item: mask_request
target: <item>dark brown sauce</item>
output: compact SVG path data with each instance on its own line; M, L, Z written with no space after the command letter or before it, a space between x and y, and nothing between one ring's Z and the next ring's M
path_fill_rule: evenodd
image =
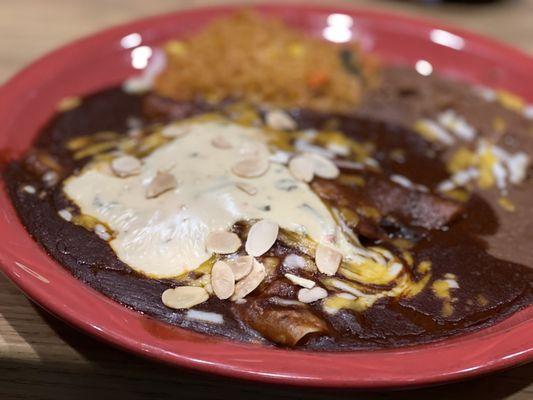
M482 236L493 235L499 228L498 219L491 206L482 197L475 195L469 200L460 218L443 229L431 230L408 227L418 240L413 251L416 262L431 260L433 277L439 278L448 273L456 274L461 286L455 293L454 312L446 318L442 313L443 302L432 294L430 284L418 295L412 298L382 300L366 311L359 313L344 310L333 316L323 312L319 306L312 306L312 311L328 324L328 335L309 336L299 347L312 350L332 350L385 347L417 344L488 326L533 302L533 271L527 267L495 258L487 253L487 245ZM9 192L23 223L31 235L60 263L70 270L77 278L122 304L168 323L205 333L248 342L271 343L242 321L243 306L212 298L195 308L224 314L224 325L202 323L184 318L184 312L169 309L161 303L161 294L172 282L147 279L134 272L118 259L107 243L83 228L64 221L56 213L69 203L62 195L60 185L49 190L44 188L39 179L20 160L7 165L4 176ZM142 97L125 94L119 89L111 89L86 98L80 107L56 116L44 129L35 144L36 148L45 150L58 159L66 176L82 165L84 161L74 162L65 148L66 141L72 137L108 130L124 133L127 128L127 119L133 117L145 120L142 110ZM387 173L404 175L413 181L430 187L447 176L438 154L432 154L424 140L400 126L367 118L363 115L336 118L342 130L360 140L368 140L378 144L376 158ZM319 127L332 118L302 111L293 113L301 127ZM294 290L283 284L281 275L266 289L290 297L295 295ZM404 164L387 158L388 151L400 147L406 151ZM197 104L185 104L180 117L203 111L204 107ZM278 243L268 255L283 255L291 250ZM44 197L29 194L20 189L26 184L32 184ZM252 301L261 301L261 292L249 296ZM369 243L381 242L374 238L368 238ZM533 194L531 184L526 188Z

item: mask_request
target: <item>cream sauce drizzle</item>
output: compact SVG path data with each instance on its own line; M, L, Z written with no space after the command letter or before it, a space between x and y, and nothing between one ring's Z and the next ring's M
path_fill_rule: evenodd
M276 222L284 229L306 235L316 242L327 243L336 248L349 260L356 261L369 252L345 236L328 209L306 183L295 180L285 165L271 163L267 172L260 177L248 179L238 177L231 172L232 167L246 149L255 148L267 138L260 129L220 122L191 122L189 133L164 144L142 160L143 165L139 175L123 178L117 177L99 163L90 164L78 175L65 180L64 193L80 207L82 213L90 215L107 224L116 233L110 244L120 259L137 271L154 278L171 278L195 269L212 256L205 246L206 236L212 230L230 230L237 221L259 219L269 219ZM177 188L152 199L145 198L145 189L158 171L168 171L177 178ZM238 181L257 186L257 194L252 196L237 188ZM232 146L228 150L213 147L212 140L222 135Z

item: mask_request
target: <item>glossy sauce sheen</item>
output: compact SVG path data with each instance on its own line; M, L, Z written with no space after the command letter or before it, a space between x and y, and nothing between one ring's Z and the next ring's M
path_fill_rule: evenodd
M382 299L363 313L341 311L334 315L325 314L320 306L311 306L312 311L328 323L328 335L311 336L297 345L301 348L315 350L334 350L399 346L425 342L486 326L532 303L533 274L530 268L490 256L483 238L499 232L499 222L492 207L480 196L475 195L467 204L462 218L454 222L446 231L414 229L406 234L422 237L412 251L416 263L431 259L434 280L448 273L456 274L461 289L455 291L454 313L447 317L442 315L442 301L433 295L429 284L418 296L397 300ZM281 279L274 280L260 292L249 295L248 303L241 305L218 300L214 297L194 308L224 315L224 324L208 324L185 318L186 311L171 310L161 303L161 293L173 284L169 281L146 279L119 260L109 245L82 227L66 222L56 214L69 203L59 187L47 192L43 199L20 190L25 183L42 189L40 181L21 161L7 165L4 175L12 198L24 224L35 239L55 258L81 280L110 297L132 308L172 324L202 332L244 341L272 343L240 321L261 318L262 310L286 306L267 304L272 294L294 299L296 288ZM141 109L142 98L126 94L117 88L88 97L80 107L60 115L50 122L36 143L37 148L44 148L59 159L67 175L84 164L72 160L64 145L69 138L105 130L125 132L127 118L133 116L144 118ZM356 117L338 117L342 131L361 140L374 139L378 144L380 153L398 147L406 149L406 162L400 166L380 160L382 167L429 186L441 180L446 174L443 166L438 159L426 157L427 145L421 138L398 126L370 120L361 115ZM302 112L294 114L302 126L321 126L329 117ZM268 254L280 256L295 252L278 242ZM187 113L202 112L202 106L186 105ZM533 195L529 185L525 190Z

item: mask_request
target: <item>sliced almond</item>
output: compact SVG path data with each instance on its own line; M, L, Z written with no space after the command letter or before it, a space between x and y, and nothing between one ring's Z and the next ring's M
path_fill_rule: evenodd
M62 209L58 211L58 215L63 219L68 222L72 221L73 217L72 213L68 210L66 209Z
M296 306L300 307L303 306L303 303L299 301L290 299L283 298L275 296L269 298L269 302L273 304L285 306Z
M237 184L236 182L236 187L242 191L248 194L253 196L253 195L257 194L258 190L257 187L251 184L244 182L238 182Z
M300 302L305 303L311 303L316 301L327 297L328 295L327 291L323 288L318 286L310 289L303 288L298 291L297 297Z
M245 158L241 160L234 164L232 168L232 172L236 175L243 178L253 178L258 177L264 175L267 171L269 167L269 159L262 157Z
M287 113L281 110L273 110L265 113L265 119L266 125L273 129L278 130L293 130L297 129L297 124L295 120Z
M266 276L266 272L265 267L261 263L254 259L252 269L248 275L236 284L234 293L231 299L235 301L243 298L257 288Z
M168 172L160 172L159 170L154 178L147 187L145 194L147 198L154 198L162 194L167 191L177 188L177 181L174 175Z
M260 256L267 252L274 244L277 238L279 230L279 226L277 223L267 220L261 220L252 225L248 233L245 249L248 254L256 257Z
M340 171L336 164L331 160L319 154L315 153L307 153L303 156L307 158L312 162L314 174L322 178L327 179L334 179L338 177L340 173Z
M22 187L22 191L29 194L35 194L36 192L36 188L34 186L30 185L25 185Z
M175 309L187 309L204 302L209 299L209 295L205 289L201 287L189 286L181 286L165 290L162 295L162 301L165 306Z
M315 255L315 262L317 267L320 272L330 276L335 275L340 265L342 258L342 254L328 246L322 244L318 244Z
M253 264L253 260L254 260L252 256L240 256L236 258L236 259L229 263L230 268L231 268L234 275L235 280L237 281L243 278L249 274L252 269Z
M161 131L161 133L164 137L171 138L176 138L181 137L185 135L190 132L190 127L186 125L172 124L173 125L168 125L164 127Z
M225 137L221 136L217 136L211 140L211 145L212 143L213 147L220 149L228 149L232 148L232 145L231 144Z
M296 156L290 160L289 165L289 170L294 177L299 180L305 182L309 182L313 179L314 173L314 166L312 162L307 157L301 156Z
M235 277L231 268L227 262L221 261L217 261L213 266L211 272L211 284L214 294L220 299L226 299L230 297L234 292L235 288Z
M135 157L128 155L126 155L113 159L111 163L111 169L117 176L122 177L127 177L133 175L139 174L141 170L141 161Z
M208 250L217 254L228 254L236 252L240 247L242 243L240 239L236 234L232 232L222 231L214 231L209 233L206 239L206 247Z
M284 276L293 283L297 285L305 288L310 289L314 287L316 283L314 281L289 273L285 273Z
M205 284L204 288L207 292L210 296L211 295L214 293L213 290L211 283L210 274L203 275L205 276L209 276L209 282Z

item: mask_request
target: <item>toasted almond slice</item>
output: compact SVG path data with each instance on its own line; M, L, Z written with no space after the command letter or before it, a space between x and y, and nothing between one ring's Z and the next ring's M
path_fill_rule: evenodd
M297 128L297 124L295 120L287 113L281 110L273 110L265 113L265 119L266 125L273 129L278 130L294 130Z
M238 250L242 243L240 239L236 234L232 232L222 231L213 231L208 234L206 241L206 247L208 250L218 254L228 254L236 252Z
M316 283L314 281L289 273L285 273L284 276L293 283L297 285L301 286L305 288L310 289L314 287Z
M204 275L209 277L209 282L205 284L204 288L210 296L211 295L214 293L213 290L211 283L210 276L210 274L208 274Z
M31 185L24 185L22 188L22 190L26 193L31 194L35 194L37 191L35 187Z
M66 209L62 209L58 211L58 215L63 219L68 222L72 221L73 217L72 213L68 210Z
M175 309L187 309L204 302L210 297L207 292L203 287L185 286L180 286L165 290L162 295L162 301L165 306Z
M307 158L312 162L314 174L322 178L327 179L334 179L338 177L340 173L339 169L335 163L331 160L319 154L315 153L307 153L303 156Z
M269 298L269 302L273 304L284 306L299 306L299 307L303 306L303 303L299 301L290 299L283 298L275 296Z
M258 190L257 187L251 184L244 182L237 182L236 185L237 188L248 194L253 196L253 195L257 194Z
M265 267L261 263L254 259L252 269L248 275L236 284L234 293L231 299L235 301L243 298L257 288L266 276L266 272Z
M185 135L190 132L190 127L186 125L178 124L173 124L165 126L161 131L161 133L164 137L171 138L176 138L181 137Z
M267 220L261 220L252 225L248 233L245 249L248 254L256 257L260 256L267 252L274 244L277 238L279 230L279 226L277 223Z
M232 168L232 172L236 175L243 178L253 178L261 176L266 173L269 167L269 162L267 158L259 157L252 158L245 158L237 162Z
M320 244L317 247L315 255L315 262L317 267L319 271L325 274L330 276L335 275L340 265L342 258L342 254L330 247Z
M309 182L313 179L314 173L314 167L313 162L306 157L300 156L296 156L290 160L289 165L289 170L294 177L299 180L305 182Z
M128 155L126 155L113 159L111 163L111 169L117 176L122 177L127 177L133 175L139 174L141 170L141 164L140 160L135 157Z
M310 289L303 288L298 291L297 297L300 302L305 303L311 303L315 301L320 300L327 297L328 295L327 291L323 288L318 286Z
M213 147L220 149L228 149L232 148L232 145L231 144L225 137L221 136L217 136L211 140L211 145L212 143Z
M226 262L222 261L217 261L213 266L211 272L211 283L213 291L219 299L226 299L230 297L234 292L235 288L235 278L232 270Z
M253 264L253 260L254 260L252 256L240 256L236 258L236 259L229 263L230 268L231 268L234 275L235 280L237 281L243 278L249 274L252 269Z
M154 198L160 195L165 192L177 188L177 183L176 178L171 173L158 171L154 178L147 187L145 193L147 198Z

